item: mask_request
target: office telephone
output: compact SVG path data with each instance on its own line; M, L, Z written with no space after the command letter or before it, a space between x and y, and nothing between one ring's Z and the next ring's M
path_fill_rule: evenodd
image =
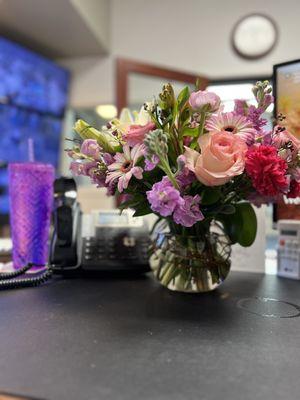
M119 210L95 210L88 214L82 213L76 198L76 190L75 181L62 178L55 183L56 205L54 215L54 230L50 253L49 263L52 267L53 271L65 274L77 272L81 274L121 272L149 272L148 250L150 241L148 226L142 217L134 218L132 210L124 210L121 215Z
M75 180L66 178L61 178L56 180L54 185L55 203L53 214L54 228L51 237L49 256L49 262L45 269L38 276L15 279L36 265L29 263L20 270L7 273L0 274L0 289L39 285L49 279L53 273L68 276L84 276L110 274L117 274L144 273L150 271L148 253L150 238L147 222L141 217L134 218L132 210L124 210L121 215L119 210L96 210L88 214L83 213L77 200L77 190Z

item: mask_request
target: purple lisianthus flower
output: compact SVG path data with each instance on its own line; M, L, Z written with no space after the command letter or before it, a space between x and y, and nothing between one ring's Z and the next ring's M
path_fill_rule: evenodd
M101 149L96 140L92 139L86 139L82 144L80 149L81 153L85 154L86 156L91 157L95 159L99 159L100 155Z
M165 217L171 215L176 207L183 203L183 200L178 190L174 188L174 187L166 175L161 181L154 184L151 190L146 192L147 198L153 211L156 212Z
M175 208L173 216L175 223L187 227L192 227L195 223L204 219L204 217L199 207L200 199L200 195L192 196L187 195L183 197L183 202Z

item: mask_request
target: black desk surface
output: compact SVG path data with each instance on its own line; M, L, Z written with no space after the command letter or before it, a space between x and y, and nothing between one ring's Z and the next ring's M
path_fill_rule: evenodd
M149 277L137 280L58 280L42 287L0 293L0 389L50 400L124 400L147 399L160 400L166 399L235 400L300 400L300 318L269 318L251 313L237 306L240 299L258 296L274 298L300 305L300 282L256 274L232 273L223 286L214 293L203 295L192 295L173 293L161 287ZM278 302L278 312L288 315L293 314L291 306Z

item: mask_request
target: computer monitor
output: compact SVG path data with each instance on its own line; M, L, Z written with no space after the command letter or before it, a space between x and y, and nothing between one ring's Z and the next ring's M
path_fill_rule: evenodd
M293 135L299 139L300 139L300 60L295 60L293 61L287 62L275 65L273 69L273 89L275 98L274 111L274 116L276 119L279 114L281 114L285 117L284 121L282 122ZM274 222L280 219L300 219L300 198L295 199L285 199L277 204L274 208Z

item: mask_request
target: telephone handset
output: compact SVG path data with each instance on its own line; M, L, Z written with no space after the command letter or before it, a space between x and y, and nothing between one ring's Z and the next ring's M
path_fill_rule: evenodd
M49 263L54 272L60 272L78 269L80 265L80 256L79 252L81 225L81 220L82 214L79 203L77 201L77 188L74 179L61 177L54 182L54 193L55 199L53 217L54 227L50 246Z

